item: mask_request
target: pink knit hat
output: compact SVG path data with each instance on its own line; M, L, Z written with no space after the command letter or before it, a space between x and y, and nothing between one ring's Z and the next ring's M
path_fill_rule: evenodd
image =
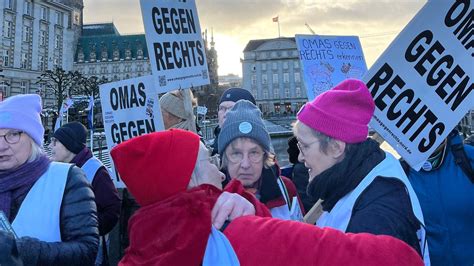
M354 79L347 79L340 83L330 90L323 93L310 102L304 105L300 110L296 118L309 127L317 131L339 140L349 143L357 143L365 141L368 135L368 124L374 112L375 105L371 95L366 86L362 81Z

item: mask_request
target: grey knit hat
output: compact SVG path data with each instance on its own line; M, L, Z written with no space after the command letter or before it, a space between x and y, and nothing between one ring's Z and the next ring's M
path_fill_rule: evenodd
M222 127L218 140L218 150L221 155L230 143L237 138L241 137L245 137L253 139L263 147L267 151L271 150L271 139L261 117L262 113L254 104L247 100L239 100L230 111L226 114L226 119Z

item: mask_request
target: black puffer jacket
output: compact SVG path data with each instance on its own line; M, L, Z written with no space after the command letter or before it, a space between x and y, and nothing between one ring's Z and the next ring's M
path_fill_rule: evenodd
M61 206L60 215L60 227L62 242L45 242L34 238L24 237L20 238L17 242L18 250L24 265L68 265L66 266L79 265L84 266L89 265L93 265L97 254L99 237L98 230L98 225L94 195L90 186L86 180L85 176L82 170L74 166L69 171ZM13 204L11 213L16 215L24 199L22 198Z

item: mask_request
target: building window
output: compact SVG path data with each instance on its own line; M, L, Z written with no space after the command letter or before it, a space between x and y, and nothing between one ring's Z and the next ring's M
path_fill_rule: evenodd
M252 88L252 95L253 95L256 100L257 98L257 89L256 88Z
M58 57L55 57L53 61L53 63L55 66L59 66L60 65L60 61Z
M143 59L143 51L140 47L137 51L137 59Z
M301 96L301 87L296 87L295 92L297 98L300 98Z
M108 67L104 66L102 67L101 68L101 72L99 73L103 74L106 74L107 72L107 68Z
M21 81L20 84L20 88L22 93L28 93L28 81Z
M277 70L278 68L278 66L276 62L273 62L272 64L272 68L273 70Z
M28 57L27 53L22 53L21 56L21 64L20 68L25 69L27 68L28 64Z
M39 66L39 70L42 71L46 70L45 69L45 63L44 56L40 55L39 58L38 62Z
M60 49L61 45L61 36L57 34L55 36L55 49Z
M262 77L262 84L267 84L268 82L267 77L268 79L267 74L263 74Z
M263 91L263 99L268 99L268 91L269 90L265 89Z
M40 45L42 46L46 46L47 40L47 32L43 30L40 30Z
M13 23L10 21L5 20L4 23L4 37L9 38L13 37L12 36L12 29Z
M63 26L63 14L61 12L57 11L56 12L56 24L60 26Z
M24 27L23 25L23 30L22 41L25 42L30 42L31 36L31 29L30 27L25 25Z
M3 65L4 67L8 67L10 65L9 58L10 60L9 55L9 50L4 50L3 54L2 58L3 56Z
M290 98L290 90L287 86L284 90L285 96L285 98Z
M252 72L256 71L256 65L254 64L251 65L251 70Z
M48 21L48 9L46 7L42 6L40 8L40 18L43 20Z
M275 99L279 99L280 97L280 92L279 88L273 88L273 95L274 93L273 98Z
M289 73L284 73L283 76L283 82L285 83L289 83Z
M266 71L267 69L267 64L266 63L262 63L261 66L262 71Z
M130 60L131 58L131 50L130 49L126 49L125 54L125 58L126 60Z
M13 0L5 0L5 8L9 9L13 9Z
M299 72L295 72L297 73L294 73L294 77L295 83L300 83L301 81L300 77L300 73Z
M283 62L283 69L288 69L289 65L287 61Z
M118 73L119 71L119 66L113 66L112 72L114 73Z
M32 12L33 10L32 6L33 4L31 2L25 1L24 6L24 14L31 16L32 16Z
M299 61L294 61L294 68L297 69L299 68Z
M273 84L278 84L278 78L279 78L278 74L273 74Z
M256 85L257 81L256 75L255 74L251 76L251 85Z

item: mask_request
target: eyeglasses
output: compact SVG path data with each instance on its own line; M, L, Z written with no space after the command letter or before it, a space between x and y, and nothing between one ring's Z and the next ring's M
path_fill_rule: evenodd
M232 106L229 107L225 106L219 106L218 111L221 112L226 112L234 107Z
M207 159L203 159L199 161L202 161L209 160L210 163L215 165L219 170L220 166L220 159L219 154L215 154L214 156L211 156Z
M306 151L310 148L310 146L313 144L317 142L319 142L319 140L315 140L317 141L314 141L308 144L303 144L299 141L297 142L297 146L300 151L304 156L305 152Z
M232 151L228 153L226 153L226 155L228 160L232 163L241 163L244 158L244 153L239 151ZM263 151L253 150L255 151L250 151L247 156L248 156L248 159L253 163L258 163L262 161L264 156L264 155Z
M11 131L4 135L0 135L0 137L3 137L8 144L15 144L19 142L21 137L21 134L25 132L21 131Z

